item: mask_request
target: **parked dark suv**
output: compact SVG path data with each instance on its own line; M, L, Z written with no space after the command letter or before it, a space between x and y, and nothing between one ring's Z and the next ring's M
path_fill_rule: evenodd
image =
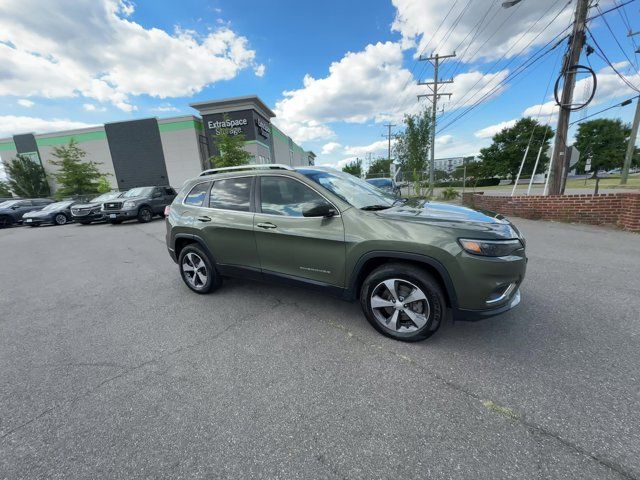
M104 202L121 197L125 192L108 192L91 199L86 203L79 203L74 205L71 209L71 213L74 220L84 225L87 225L95 221L105 220L105 216L102 210L102 206Z
M103 203L102 207L102 211L108 221L115 225L125 220L135 219L143 223L151 221L154 215L164 215L164 210L166 206L170 204L176 196L176 192L172 187L166 186L151 186L147 187L139 187L133 188L125 193L120 197Z
M240 276L281 281L325 290L349 299L359 298L364 313L371 325L381 333L400 340L413 341L424 339L436 331L449 309L457 319L475 320L505 312L520 302L519 287L524 278L526 265L525 242L515 226L502 216L449 204L398 199L351 175L320 167L292 168L274 165L212 170L186 183L168 210L166 239L169 252L187 286L196 293L208 293L219 287L223 276Z
M38 198L39 199L26 199L10 200L0 203L0 228L10 226L14 224L22 222L22 218L25 213L40 209L54 202L52 201L54 200Z

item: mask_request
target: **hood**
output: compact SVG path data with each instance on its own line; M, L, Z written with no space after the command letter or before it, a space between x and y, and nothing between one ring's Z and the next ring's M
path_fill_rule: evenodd
M103 203L88 203L86 204L75 204L70 207L73 209L82 209L91 208L91 209L100 207ZM112 201L107 201L110 202ZM108 202L103 202L106 203Z
M388 209L375 212L379 216L398 220L429 224L438 226L489 233L502 238L519 238L520 234L516 228L502 215L487 211L473 209L456 205L420 200L410 200L403 204L395 206Z
M53 214L58 212L58 210L51 210L47 211L37 210L36 211L32 211L28 212L23 215L23 218L42 218L47 217Z

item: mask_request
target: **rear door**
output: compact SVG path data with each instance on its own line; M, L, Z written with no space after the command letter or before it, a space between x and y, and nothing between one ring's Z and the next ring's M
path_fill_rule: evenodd
M256 205L257 209L254 219L254 232L262 270L266 273L274 273L343 287L345 280L345 239L343 222L340 214L330 218L318 217L304 217L302 213L309 205L320 202L329 202L322 195L301 181L291 177L276 175L267 175L258 177Z
M253 228L252 194L253 176L240 176L215 180L210 191L208 201L200 210L201 214L196 218L196 228L200 229L205 240L217 263L233 267L240 267L256 270L260 268Z
M162 213L164 211L165 201L165 193L164 188L160 187L155 187L152 192L151 198L149 201L152 207L153 213L158 214Z
M176 196L176 194L175 190L171 187L163 187L164 195L164 202L163 207L171 204Z

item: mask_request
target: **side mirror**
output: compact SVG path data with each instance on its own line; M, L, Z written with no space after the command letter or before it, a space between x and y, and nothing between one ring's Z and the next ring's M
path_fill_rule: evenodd
M331 204L322 202L324 203L311 204L303 209L302 213L304 217L327 217L327 218L335 216L337 212Z

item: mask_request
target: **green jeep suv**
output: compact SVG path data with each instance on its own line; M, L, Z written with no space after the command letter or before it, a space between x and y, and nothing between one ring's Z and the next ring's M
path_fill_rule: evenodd
M366 318L380 333L399 340L414 341L425 339L436 331L449 311L456 320L475 320L505 312L520 303L519 287L524 277L527 260L524 239L515 226L499 215L448 204L398 199L351 175L323 167L292 168L279 165L258 165L208 170L186 183L171 205L166 209L167 247L186 285L196 293L208 293L218 288L226 275L278 281L327 291L347 299L359 299Z

